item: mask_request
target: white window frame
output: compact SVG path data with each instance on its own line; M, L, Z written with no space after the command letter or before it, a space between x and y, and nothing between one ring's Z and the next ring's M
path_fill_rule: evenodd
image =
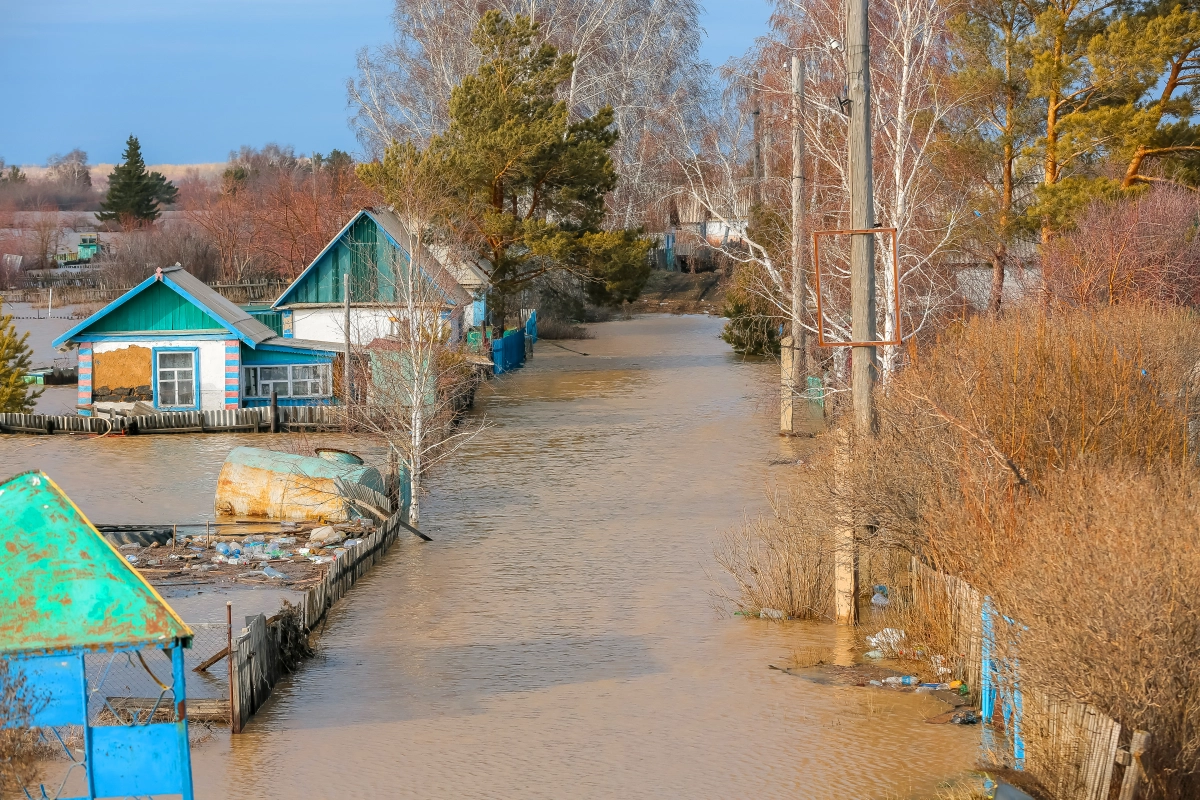
M308 364L270 364L250 365L243 367L243 397L270 397L273 388L280 398L314 399L324 399L332 397L332 365L328 363ZM284 370L286 378L263 378L261 370ZM316 370L315 377L308 375L301 376L298 371ZM304 384L305 393L301 394L296 393L297 384ZM312 383L318 383L319 393L312 392Z

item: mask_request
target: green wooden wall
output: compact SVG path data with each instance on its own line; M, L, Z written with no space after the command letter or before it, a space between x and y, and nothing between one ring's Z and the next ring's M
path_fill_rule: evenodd
M344 302L343 277L349 271L351 284L351 303L381 303L394 302L396 298L395 287L397 281L392 276L395 262L407 263L407 252L393 248L386 236L368 215L363 215L343 235L291 289L284 299L284 304L324 304Z
M220 322L160 281L156 281L132 299L87 327L80 335L87 332L98 333L109 333L153 331L225 331L226 329Z

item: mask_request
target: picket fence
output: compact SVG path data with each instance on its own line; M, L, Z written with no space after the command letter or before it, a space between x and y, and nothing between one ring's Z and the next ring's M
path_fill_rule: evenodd
M118 434L130 435L243 431L271 432L271 408L265 406L256 408L177 412L122 416L94 416L0 413L0 433L45 434L65 433ZM337 406L280 406L276 408L278 430L296 431L341 430L345 425L345 416Z
M1093 705L1055 696L1023 682L1018 675L1017 654L1020 626L999 613L988 598L961 578L934 570L914 557L911 570L913 598L948 613L957 653L956 674L970 686L984 721L984 750L1001 763L1028 772L1057 800L1134 800L1145 776L1140 760L1150 741L1148 732L1123 730L1122 726ZM1122 766L1120 786L1113 785L1117 765Z

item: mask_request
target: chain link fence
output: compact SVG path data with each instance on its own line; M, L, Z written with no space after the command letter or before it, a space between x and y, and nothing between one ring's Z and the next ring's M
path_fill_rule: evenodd
M92 726L140 724L175 720L175 699L171 690L172 666L169 654L161 649L145 648L137 651L87 653L85 660L88 689L88 717ZM228 724L230 719L228 649L229 628L226 623L190 623L194 636L192 647L185 651L187 716L192 723Z

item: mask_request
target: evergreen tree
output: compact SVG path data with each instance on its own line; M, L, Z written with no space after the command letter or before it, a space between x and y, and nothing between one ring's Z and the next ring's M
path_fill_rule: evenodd
M0 316L0 412L19 412L28 413L33 411L35 400L41 395L41 390L25 383L23 376L28 372L31 364L31 351L27 343L29 332L18 335L11 315Z
M605 196L617 186L617 175L608 152L618 138L611 107L602 108L593 115L571 123L566 103L555 98L572 73L575 58L542 41L538 23L520 14L510 21L494 10L483 15L472 39L483 55L481 67L451 92L449 125L445 133L432 137L425 152L416 153L410 143L392 143L381 162L360 165L358 172L364 183L388 197L388 187L409 184L400 178L407 165L433 162L453 201L444 222L460 238L480 242L480 255L491 263L492 307L502 319L515 293L537 276L564 269L584 277L592 301L615 304L637 297L649 274L648 243L637 231L605 231Z
M130 134L123 157L123 162L115 167L109 178L109 188L106 198L101 204L102 211L96 215L100 221L117 221L126 226L131 226L146 222L152 222L160 216L159 205L162 198L169 202L174 202L176 188L160 174L147 172L137 138Z

